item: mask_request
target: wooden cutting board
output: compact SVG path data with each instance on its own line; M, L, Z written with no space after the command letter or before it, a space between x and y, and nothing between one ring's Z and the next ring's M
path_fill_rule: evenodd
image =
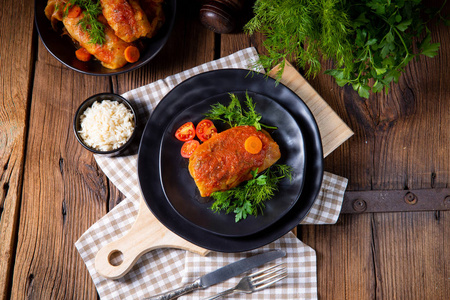
M97 253L95 260L95 267L99 274L107 278L116 279L125 275L132 267L141 256L149 251L160 248L177 248L182 249L203 255L207 254L209 250L197 246L187 241L170 231L156 219L147 206L144 199L141 198L138 216L131 229L124 236L105 246ZM287 86L299 96L308 106L315 118L318 125L323 145L324 157L325 157L354 134L352 131L331 108L317 92L312 87L297 71L292 65L286 62L284 71L280 82ZM113 257L121 253L121 260L120 264L113 263ZM268 75L275 77L277 71L280 67L276 66Z
M95 267L98 273L104 277L112 279L116 279L125 275L134 265L141 256L149 251L161 248L175 248L187 250L204 256L210 251L195 245L185 240L172 232L159 222L149 209L144 199L142 197L140 201L138 215L135 222L130 230L123 236L100 249L95 258ZM121 264L116 264L111 262L113 257L121 253Z
M293 91L304 101L311 111L318 125L321 137L323 148L324 158L354 134L353 132L342 120L327 103L304 78L297 71L289 62L285 61L285 67L280 82L291 89ZM269 76L275 78L276 74L279 69L279 65L269 72Z

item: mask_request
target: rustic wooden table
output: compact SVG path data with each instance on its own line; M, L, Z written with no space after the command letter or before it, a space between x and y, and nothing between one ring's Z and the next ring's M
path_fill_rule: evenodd
M81 234L120 201L122 196L98 168L91 154L78 144L72 131L72 119L77 106L90 95L101 92L121 93L250 46L264 52L261 36L248 37L244 34L217 35L203 27L198 20L198 6L182 1L173 33L163 51L145 67L123 75L108 77L97 77L80 74L65 67L49 54L37 36L34 23L34 1L0 0L0 259L0 298L25 299L96 299L97 293L85 266L73 245ZM339 88L329 76L321 75L309 81L356 134L325 159L325 170L349 178L349 184L341 217L335 225L298 227L298 237L317 251L318 265L318 290L320 299L450 299L450 75L450 28L440 25L431 27L432 39L441 43L439 55L432 59L423 57L411 63L397 85L387 95L381 94L363 100L349 87Z

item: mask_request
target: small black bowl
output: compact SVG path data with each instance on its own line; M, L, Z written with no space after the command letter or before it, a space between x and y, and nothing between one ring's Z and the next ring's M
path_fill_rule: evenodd
M130 102L121 96L113 93L100 93L90 97L82 103L76 111L73 123L73 130L76 137L80 144L85 148L95 154L99 154L107 156L116 156L122 153L131 145L133 140L137 134L138 124L137 111ZM130 109L133 115L134 119L135 126L132 134L126 143L119 148L107 151L102 151L92 148L86 144L83 139L79 134L79 132L81 129L80 118L83 114L86 109L91 106L97 101L102 102L100 101L107 100L116 101L123 104Z

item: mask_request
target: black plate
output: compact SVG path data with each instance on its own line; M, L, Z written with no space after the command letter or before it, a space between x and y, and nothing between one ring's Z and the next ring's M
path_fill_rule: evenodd
M96 60L92 60L88 62L83 62L78 60L75 55L75 47L73 42L69 36L60 34L63 32L53 30L50 22L45 15L44 11L47 4L46 0L35 0L35 22L38 33L44 45L51 54L61 63L74 70L85 74L101 76L110 75L114 75L128 72L143 66L156 56L166 43L174 25L176 12L176 0L166 0L164 9L166 18L165 23L156 36L145 41L145 47L138 61L134 63L127 63L124 67L117 69L109 69L102 66L100 62Z
M142 193L151 211L168 229L199 246L216 251L233 252L245 251L265 245L280 237L296 226L305 217L312 205L319 191L323 174L322 146L318 129L312 114L304 103L298 96L282 84L275 84L274 80L263 75L237 69L224 69L200 74L185 81L173 89L158 105L148 121L142 137L138 157L138 175ZM270 107L279 107L282 116L289 116L295 123L293 136L299 139L298 143L304 156L298 162L304 162L304 167L296 168L301 186L295 186L297 193L301 193L296 202L292 203L290 209L280 211L284 216L268 225L262 221L261 225L266 229L258 231L254 226L255 232L241 236L229 236L211 231L211 226L207 230L203 225L194 223L186 216L182 217L190 208L183 212L178 211L181 204L171 199L167 199L167 195L183 195L186 191L176 191L178 185L170 183L170 179L178 176L174 171L187 172L187 162L179 158L179 141L176 153L171 154L169 150L174 151L175 147L170 136L177 125L188 120L199 121L209 102L219 98L228 101L227 97L221 98L227 93L231 92L243 94L246 90L261 103L277 102ZM285 157L290 157L281 147L290 147L297 142L287 132L277 137L275 131L273 135ZM270 120L270 125L277 125L279 121L270 110L263 113L264 120ZM195 185L191 177L188 183L188 173L180 175L182 181L184 186L191 185L194 191ZM186 204L201 207L202 204L193 198L186 197ZM230 216L218 216L209 211L212 216L229 222ZM236 226L245 226L244 222L235 223ZM250 223L255 221L259 218L246 220ZM288 117L286 123L290 123Z
M171 120L161 142L160 160L161 182L166 198L175 210L188 221L210 232L227 236L243 236L253 234L268 227L285 215L296 202L300 195L303 184L304 172L304 143L300 128L295 120L284 108L271 98L254 92L247 92L256 105L256 110L263 116L262 123L270 125L275 125L280 129L271 131L271 135L280 146L281 158L277 163L286 164L293 167L293 177L291 182L285 180L280 183L279 190L271 200L266 202L266 206L263 214L257 217L249 216L236 224L234 214L214 213L210 208L213 201L210 197L201 197L193 179L190 175L188 169L188 160L179 155L181 147L183 143L175 138L175 132L184 122L193 121L195 125L204 118L204 114L215 104L219 102L227 106L230 101L229 93L222 93L200 101L182 111ZM245 108L245 91L231 91L238 97ZM220 132L228 128L219 122L214 122Z

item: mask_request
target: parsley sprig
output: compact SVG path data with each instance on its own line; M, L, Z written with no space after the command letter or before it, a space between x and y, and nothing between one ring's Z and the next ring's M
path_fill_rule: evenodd
M257 175L258 169L251 172L253 178L244 184L229 190L216 192L212 193L211 196L214 200L211 209L215 212L225 211L227 214L231 212L235 214L235 222L238 222L243 219L246 219L248 215L252 215L256 217L258 213L262 213L265 206L265 202L273 197L276 191L278 191L278 185L281 180L286 177L292 180L291 169L288 165L275 164L264 173Z
M306 69L306 76L315 76L321 69L323 60L332 59L335 67L325 72L335 78L338 85L343 86L347 84L351 85L361 97L368 98L371 92L379 92L384 89L387 93L392 82L397 82L410 61L420 55L434 57L438 54L439 43L431 43L431 36L427 24L435 15L448 24L448 21L440 13L446 2L426 20L422 19L423 4L421 0L370 0L366 1L360 0L349 1L341 0L256 0L254 7L254 16L244 27L246 32L250 34L259 31L266 36L264 43L268 55L262 55L259 61L267 70L286 59L296 61L299 68Z
M102 13L102 9L99 1L93 0L69 0L69 4L66 8L65 14L67 14L69 9L74 5L78 5L83 11L83 16L79 23L83 30L89 34L90 39L89 43L102 45L106 42L105 35L105 25L98 20L98 16Z
M205 114L205 117L211 120L216 120L221 121L227 124L231 127L240 126L246 125L253 126L258 130L262 130L262 127L269 129L276 129L276 127L270 126L260 123L261 115L255 111L255 105L251 97L246 92L246 99L245 101L246 109L243 108L238 98L234 93L229 93L231 100L228 106L218 103L212 105L210 110Z

